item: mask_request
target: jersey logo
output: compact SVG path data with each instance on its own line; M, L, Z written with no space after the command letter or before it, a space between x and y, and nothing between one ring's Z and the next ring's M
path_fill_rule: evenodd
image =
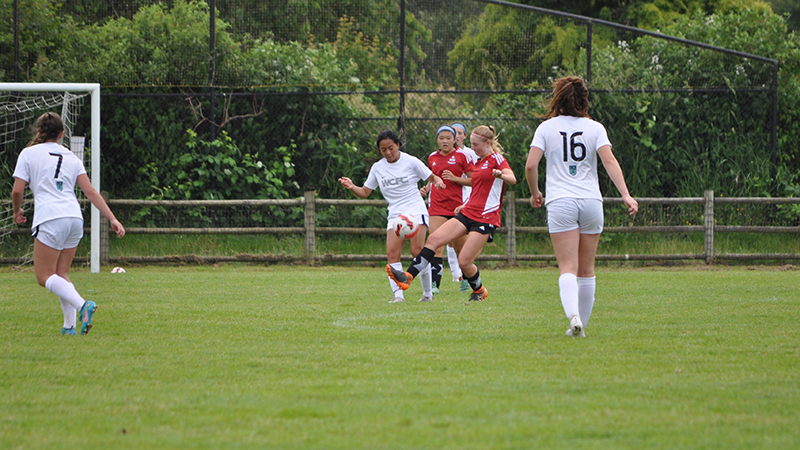
M569 172L571 176L575 176L577 173L577 166L575 165L570 165L569 168Z
M455 155L452 155L448 161L448 164L453 165L457 164L456 163Z
M63 191L63 182L61 181L57 181L56 184L56 186L59 191Z
M405 181L405 177L400 177L396 178L389 178L381 180L381 186L385 187L388 186L395 186L403 184Z

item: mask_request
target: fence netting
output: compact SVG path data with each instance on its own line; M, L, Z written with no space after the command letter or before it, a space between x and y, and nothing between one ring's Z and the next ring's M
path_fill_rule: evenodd
M81 0L52 5L46 12L35 8L35 3L19 2L19 59L6 43L0 59L0 76L7 81L100 82L102 87L102 187L112 199L197 199L296 198L313 189L320 198L353 198L336 183L341 175L363 184L371 164L379 158L373 139L384 128L399 130L405 142L404 150L424 160L436 149L435 132L440 125L461 122L469 128L484 124L496 126L508 159L520 182L513 189L519 199L530 194L524 180L524 166L531 138L544 113L553 80L565 75L581 75L591 87L592 117L605 124L633 195L652 197L700 197L708 188L726 196L758 196L769 192L772 150L773 65L765 59L716 49L631 28L538 9L475 0L207 1ZM119 211L130 226L302 226L303 215L289 209L217 211L197 207L173 211L133 208ZM634 219L679 224L697 221L698 211L670 206ZM323 225L353 218L354 211L343 207L324 211L317 217ZM355 212L369 226L380 226L385 213L377 206ZM796 214L757 214L762 224L797 224ZM18 149L0 154L6 176L12 171ZM608 196L619 195L603 173L603 193ZM88 129L89 114L84 109L75 128ZM28 141L21 130L12 139ZM61 27L43 27L57 20Z

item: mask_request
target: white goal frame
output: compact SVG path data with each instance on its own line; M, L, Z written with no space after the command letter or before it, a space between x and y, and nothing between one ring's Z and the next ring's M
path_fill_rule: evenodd
M88 92L91 96L91 184L100 193L100 83L0 83L0 91L21 92ZM91 236L90 261L91 273L100 273L100 212L95 206L91 204Z

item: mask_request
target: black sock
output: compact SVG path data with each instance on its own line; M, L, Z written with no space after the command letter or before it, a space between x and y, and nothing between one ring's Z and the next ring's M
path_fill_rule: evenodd
M410 274L415 278L431 261L434 257L435 253L433 250L426 247L423 247L419 254L415 257L407 271Z
M465 273L464 275L473 290L473 291L477 291L482 287L482 283L479 270L475 273L475 275L471 277L466 277Z
M443 269L443 257L434 257L431 262L432 280L433 286L440 287Z

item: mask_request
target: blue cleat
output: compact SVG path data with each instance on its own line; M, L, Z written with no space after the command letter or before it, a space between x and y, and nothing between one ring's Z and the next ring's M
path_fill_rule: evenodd
M74 327L70 327L72 328L62 328L61 333L63 335L68 335L72 336L73 335L77 335L77 333Z
M84 335L88 334L92 327L92 318L94 313L98 308L95 302L91 301L86 301L80 311L80 318L82 323L81 328L81 334Z

